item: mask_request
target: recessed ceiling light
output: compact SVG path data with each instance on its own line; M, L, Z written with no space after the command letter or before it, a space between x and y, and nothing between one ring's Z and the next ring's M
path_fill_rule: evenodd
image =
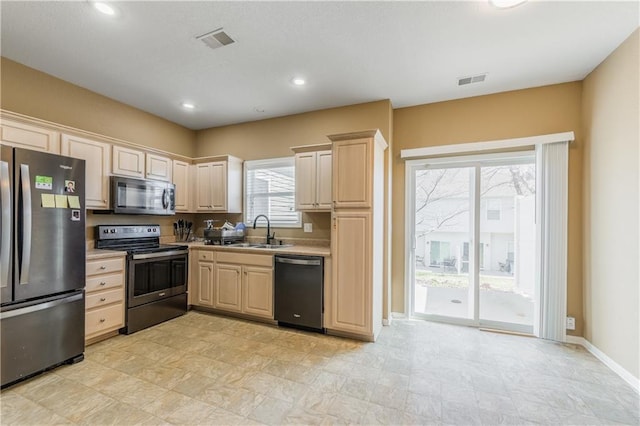
M101 2L94 2L93 5L96 9L102 13L110 16L114 16L116 12L114 8L105 3Z
M195 107L195 105L191 103L186 102L182 102L184 103L181 103L181 106L186 109L194 109Z
M528 0L489 0L489 1L494 7L503 9L505 8L509 8L517 6L522 4L526 2Z
M306 82L303 78L297 77L295 78L293 78L292 81L293 84L298 86L302 86L306 84Z

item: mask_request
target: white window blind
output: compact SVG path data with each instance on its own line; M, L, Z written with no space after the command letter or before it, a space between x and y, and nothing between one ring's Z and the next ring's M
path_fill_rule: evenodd
M252 225L256 216L263 214L269 217L272 227L301 227L301 214L295 210L295 168L294 157L286 157L273 159L249 161L244 161L245 180L245 209L245 222ZM261 226L266 226L266 221L262 219L257 222Z

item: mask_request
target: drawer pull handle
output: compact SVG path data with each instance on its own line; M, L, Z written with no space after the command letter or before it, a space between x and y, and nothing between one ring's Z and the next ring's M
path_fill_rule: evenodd
M100 321L100 323L104 323L106 320L107 319L101 318Z
M106 301L106 298L102 297L103 298L100 298L101 303L102 302Z
M102 286L106 285L106 282L102 281L102 283L101 281L99 285Z
M106 268L107 267L103 265L101 266L100 267L101 270L105 270Z
M166 293L162 292L163 293L159 293L159 297L165 296Z
M294 314L292 315L296 318L300 318L301 316L298 314Z

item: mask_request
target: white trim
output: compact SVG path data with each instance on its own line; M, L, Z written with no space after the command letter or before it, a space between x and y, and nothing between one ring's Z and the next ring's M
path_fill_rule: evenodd
M527 137L467 143L444 145L401 150L401 159L412 159L443 155L477 152L492 150L508 149L520 147L527 147L542 144L571 141L575 141L575 136L573 131Z
M583 337L577 336L570 336L568 335L566 339L568 344L569 343L583 346L589 352L593 355L631 386L636 392L640 394L640 379L637 378L623 367Z

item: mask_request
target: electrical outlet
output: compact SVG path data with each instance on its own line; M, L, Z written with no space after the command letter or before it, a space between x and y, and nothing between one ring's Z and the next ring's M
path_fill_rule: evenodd
M309 233L313 232L312 229L313 229L312 224L313 223L304 223L304 231L305 233Z
M566 318L566 329L569 330L575 330L575 318L570 316L569 316L567 317Z

